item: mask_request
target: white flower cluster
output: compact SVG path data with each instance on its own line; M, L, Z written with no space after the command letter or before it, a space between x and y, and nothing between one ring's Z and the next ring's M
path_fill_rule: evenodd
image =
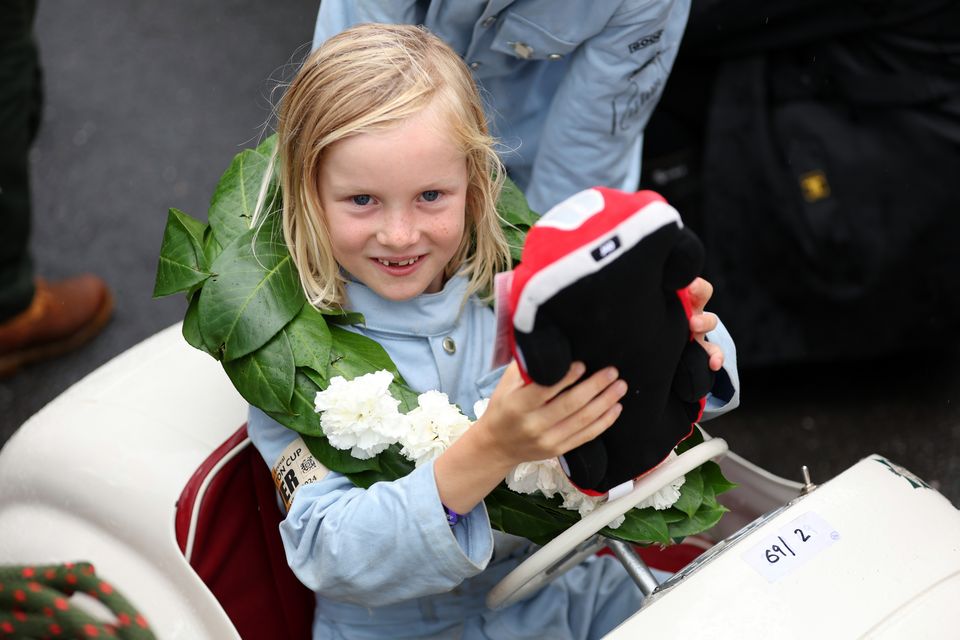
M396 443L401 445L401 454L419 466L436 458L473 424L441 391L428 391L418 396L418 407L405 414L399 413L399 401L388 392L394 377L389 371L381 370L348 381L339 376L332 378L327 389L316 393L315 410L320 414L321 426L330 444L337 449L350 450L353 457L360 459L371 458ZM562 507L586 515L604 501L605 497L592 497L578 490L565 475L558 460L553 459L521 463L506 478L508 488L518 493L530 494L538 491L548 498L559 494L563 500ZM637 508L651 506L659 510L668 508L677 501L684 478L682 477L639 504ZM485 398L474 405L474 413L479 418L485 410L489 401ZM608 526L615 529L625 520L622 516Z
M418 406L405 415L407 431L401 436L400 441L402 445L401 454L413 461L419 466L439 456L446 448L469 428L472 422L462 414L457 406L448 402L447 394L437 391L428 391L418 396Z
M558 460L554 458L540 461L521 463L506 477L507 487L518 493L529 494L540 491L547 499L559 494L563 501L562 508L576 510L583 518L606 500L604 496L590 496L577 489L566 476ZM672 506L680 498L680 489L686 478L682 476L638 504L636 508L652 507L658 510L663 510ZM625 520L623 515L607 525L611 528L617 528ZM675 457L675 453L670 454Z
M315 399L315 410L321 413L321 427L331 445L340 450L350 449L353 457L360 459L368 459L382 452L401 437L404 425L398 417L402 415L398 410L399 401L391 396L388 388L393 380L393 375L385 369L374 373L363 375L349 381L340 376L332 378L327 389L317 393Z
M349 449L353 458L369 459L396 443L402 445L401 453L419 466L437 457L473 423L456 406L450 403L445 393L429 391L418 396L418 407L406 414L399 412L399 401L390 394L389 388L394 376L388 371L383 370L360 376L349 381L340 376L332 378L327 389L316 393L315 410L319 413L322 430L333 447L343 450Z

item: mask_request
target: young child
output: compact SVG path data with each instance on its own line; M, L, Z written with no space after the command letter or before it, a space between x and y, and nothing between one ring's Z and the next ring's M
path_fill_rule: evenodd
M437 38L416 27L368 24L352 28L330 39L309 57L289 88L280 109L279 148L284 194L284 231L308 297L318 308L344 308L363 313L366 323L352 328L382 344L414 391L440 390L467 413L482 398L492 398L483 416L442 455L400 479L359 489L339 473L322 470L318 481L298 487L280 531L289 564L301 581L317 593L314 638L600 638L638 608L641 596L617 561L598 557L570 571L527 600L495 613L485 608L485 594L524 558L530 543L492 530L482 499L520 462L555 457L598 435L615 421L626 385L611 368L581 380L583 365L576 362L562 381L553 387L523 384L515 365L491 371L495 315L477 294L491 288L493 275L507 264L508 251L494 207L503 170L487 131L479 96L463 61ZM693 286L698 311L690 326L711 353L711 367L720 371L726 348L728 363L718 377L728 396L708 399L707 413L713 415L736 406L736 378L730 341L712 314L701 313L712 289L700 279ZM299 436L252 408L248 433L270 467Z

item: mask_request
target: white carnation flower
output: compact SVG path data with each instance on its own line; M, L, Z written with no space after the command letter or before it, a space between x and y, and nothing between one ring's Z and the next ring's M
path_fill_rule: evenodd
M680 497L680 489L685 481L685 476L681 476L668 485L665 486L649 497L639 503L636 508L652 507L656 510L664 510L674 505ZM666 460L674 459L679 455L672 451Z
M548 498L560 493L562 500L561 508L576 511L583 518L607 500L606 496L590 496L577 489L563 472L558 460L552 459L521 463L514 468L506 477L506 483L509 489L517 493L530 494L538 491ZM680 497L680 489L686 477L680 477L648 498L640 502L636 508L652 507L660 511L671 507ZM612 529L619 527L625 520L625 515L621 515L607 526ZM671 453L671 457L676 457L676 453Z
M547 498L551 498L564 487L573 488L564 474L556 458L551 459L521 463L512 470L506 478L508 488L518 493L529 494L539 491Z
M390 395L389 388L394 376L388 371L382 370L363 375L349 381L340 376L334 377L326 390L317 393L315 399L315 410L321 413L321 427L332 447L343 450L349 449L353 458L368 459L383 451L399 439L403 432L404 422L398 410L399 401Z
M418 407L409 412L405 417L406 427L400 441L402 445L401 453L419 466L436 458L469 428L471 421L461 413L457 406L448 402L447 394L434 390L418 395Z
M526 462L516 466L507 476L506 481L508 488L517 493L530 494L538 491L548 498L558 494L562 497L562 508L579 512L581 517L586 516L606 500L603 496L593 497L582 492L574 486L563 472L559 462L556 458L531 462ZM622 523L623 519L618 519L616 526Z
M585 494L578 490L568 482L569 490L562 490L561 494L563 497L563 507L571 510L577 510L582 518L590 513L599 506L607 501L606 496L592 496ZM625 514L621 514L606 526L612 529L617 529L625 520Z
M418 421L426 421L430 423L438 439L448 445L457 439L472 423L459 409L456 405L450 403L446 394L434 390L418 395L418 407L409 413L408 417Z
M438 457L445 448L444 444L437 439L430 423L426 421L420 421L410 418L409 414L405 417L406 423L405 432L401 441L402 446L401 453L408 459L414 461L417 467Z
M685 477L683 475L669 485L662 488L651 496L640 502L636 508L652 507L656 510L664 510L673 506L681 496L680 487L685 483Z
M577 510L582 518L593 511L596 507L605 502L605 497L601 496L590 496L571 486L560 491L563 499L562 507L571 510Z

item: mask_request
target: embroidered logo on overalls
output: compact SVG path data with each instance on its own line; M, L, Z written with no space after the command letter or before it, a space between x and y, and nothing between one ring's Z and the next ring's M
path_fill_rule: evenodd
M658 42L663 34L663 28L650 35L646 36L628 45L628 49L629 53L634 53Z
M328 474L329 470L317 461L310 452L302 438L297 437L288 446L277 459L272 468L274 482L287 510L289 509L296 491L302 485L319 481Z

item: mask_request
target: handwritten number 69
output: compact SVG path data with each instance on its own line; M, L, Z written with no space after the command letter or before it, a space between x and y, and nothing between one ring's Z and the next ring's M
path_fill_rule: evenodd
M765 558L770 564L774 564L780 561L782 557L786 557L787 553L778 545L772 545L771 547L765 550ZM812 537L799 528L798 528L793 531L799 538L801 542L807 542ZM787 546L787 550L794 556L797 555Z

